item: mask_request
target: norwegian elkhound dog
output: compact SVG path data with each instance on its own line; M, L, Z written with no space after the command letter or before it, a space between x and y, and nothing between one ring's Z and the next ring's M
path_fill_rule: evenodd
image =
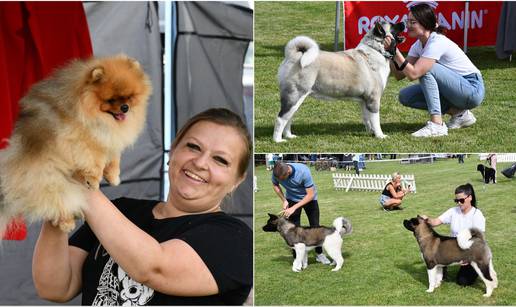
M491 251L487 244L481 231L476 228L466 229L460 232L456 238L452 237L443 236L435 232L431 226L425 219L418 215L417 217L403 222L404 227L413 233L418 243L427 268L429 283L429 287L425 292L433 292L435 288L440 287L443 276L443 267L451 264L470 263L485 284L486 288L486 293L482 296L489 297L498 284L497 275L494 270Z
M335 262L337 266L331 270L336 271L340 270L344 262L341 250L343 240L342 237L345 234L351 233L352 229L350 221L343 217L336 218L333 223L333 227L327 227L323 226L315 227L305 227L297 226L283 217L279 217L269 213L269 219L266 224L262 229L267 232L279 232L289 247L296 251L296 258L293 263L292 268L293 272L299 272L307 267L307 252L316 247L321 246Z
M368 133L372 133L378 138L385 138L380 126L380 100L386 85L390 70L389 60L395 51L395 44L405 41L403 37L399 35L405 28L404 23L392 24L385 21L380 21L366 34L356 48L340 52L332 52L320 51L316 42L305 36L299 36L291 40L285 47L285 57L279 68L278 76L281 100L281 109L276 120L273 136L275 142L284 142L283 136L288 139L296 137L291 131L291 126L294 115L309 94L319 99L333 99L354 98L361 101L362 119ZM387 52L384 47L384 40L387 35L395 38Z

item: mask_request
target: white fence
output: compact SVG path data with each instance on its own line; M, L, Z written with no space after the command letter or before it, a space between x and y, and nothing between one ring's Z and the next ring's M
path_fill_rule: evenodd
M506 154L496 154L497 162L497 163L502 162L516 162L516 153L508 153ZM489 154L485 153L481 153L483 154L479 154L479 160L486 160Z
M333 173L333 181L335 189L340 190L345 189L346 193L350 190L367 191L383 191L384 187L391 179L391 175L369 174L361 174L359 175L353 174ZM414 175L401 175L401 184L403 189L408 189L408 186L410 186L410 190L414 193L416 193L416 184Z

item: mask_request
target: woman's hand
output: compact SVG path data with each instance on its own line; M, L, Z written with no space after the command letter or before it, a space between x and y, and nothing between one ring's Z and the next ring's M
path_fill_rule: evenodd
M392 38L390 36L386 36L384 39L384 47L385 49L389 49L392 42Z

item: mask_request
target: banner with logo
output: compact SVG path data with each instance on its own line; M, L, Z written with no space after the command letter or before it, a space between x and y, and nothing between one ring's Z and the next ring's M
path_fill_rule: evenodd
M469 2L469 9L467 15L465 12L465 2L461 1L445 1L439 2L433 1L428 3L434 7L437 15L439 24L448 28L447 37L463 48L464 42L464 29L466 16L470 17L467 35L467 46L490 46L496 44L497 31L502 2L500 1L473 1ZM388 1L344 1L344 35L345 49L353 48L357 46L364 35L374 24L378 20L382 18L392 23L405 22L409 11L408 7L422 2L410 1L399 1L394 2ZM408 51L415 40L414 38L409 38L405 29L406 42L397 47L402 51Z

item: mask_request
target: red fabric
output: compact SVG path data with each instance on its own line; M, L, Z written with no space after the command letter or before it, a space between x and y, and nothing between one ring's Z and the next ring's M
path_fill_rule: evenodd
M373 26L375 22L380 16L390 22L397 23L401 21L406 21L408 10L407 6L413 2L384 1L386 2L373 1L369 2L353 1L344 1L345 26L345 47L348 49L356 47L366 32ZM488 46L496 44L498 21L501 10L502 1L469 1L469 25L467 46ZM461 1L440 1L435 10L438 17L438 23L448 28L447 37L462 47L464 42L463 19L465 7L465 2ZM406 42L397 47L402 51L408 51L415 40L407 36L405 31Z
M46 77L57 67L61 66L73 58L89 58L92 54L92 49L86 17L81 2L0 2L0 149L8 145L5 141L11 133L18 114L18 102L26 93L32 84ZM25 224L21 221L10 227L3 239L23 240L27 234Z

